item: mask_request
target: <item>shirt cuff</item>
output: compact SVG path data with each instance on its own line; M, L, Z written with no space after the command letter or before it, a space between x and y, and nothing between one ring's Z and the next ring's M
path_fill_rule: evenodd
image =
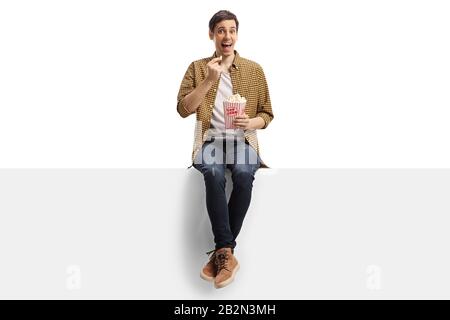
M263 128L261 129L265 129L267 127L271 120L269 116L266 113L262 112L261 112L256 114L256 117L260 117L264 120L265 124Z

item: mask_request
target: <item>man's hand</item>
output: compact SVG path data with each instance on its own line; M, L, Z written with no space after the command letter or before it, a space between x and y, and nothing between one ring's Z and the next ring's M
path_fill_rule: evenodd
M251 120L248 115L244 113L244 115L238 116L235 117L234 124L237 128L243 129L245 130L252 129L251 124L252 123Z
M236 116L234 123L235 126L241 129L248 130L262 129L265 125L265 120L261 117L249 118L248 114L245 114L241 116Z
M206 77L208 81L217 81L220 77L222 68L221 70L220 62L222 61L222 56L221 56L211 60L207 65L207 75Z

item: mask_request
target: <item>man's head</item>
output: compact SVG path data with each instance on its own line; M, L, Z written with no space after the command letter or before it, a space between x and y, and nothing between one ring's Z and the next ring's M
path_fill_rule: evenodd
M221 10L214 15L209 22L209 35L210 39L214 41L216 49L217 55L228 56L234 54L234 47L236 42L238 38L238 31L239 23L236 16L229 11L225 10Z

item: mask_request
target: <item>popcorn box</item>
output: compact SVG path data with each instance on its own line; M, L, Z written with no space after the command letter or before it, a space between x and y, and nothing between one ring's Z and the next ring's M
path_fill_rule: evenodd
M235 129L237 128L233 123L237 115L242 115L246 112L245 111L246 102L231 102L225 101L223 102L224 108L225 129Z

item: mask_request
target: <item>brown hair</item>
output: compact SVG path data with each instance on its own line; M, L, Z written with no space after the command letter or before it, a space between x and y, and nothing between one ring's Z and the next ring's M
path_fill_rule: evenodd
M227 10L221 10L216 13L212 17L209 22L209 30L214 33L214 27L219 23L222 21L227 20L235 20L236 26L236 31L238 31L239 25L238 19L237 19L236 15L231 12Z

